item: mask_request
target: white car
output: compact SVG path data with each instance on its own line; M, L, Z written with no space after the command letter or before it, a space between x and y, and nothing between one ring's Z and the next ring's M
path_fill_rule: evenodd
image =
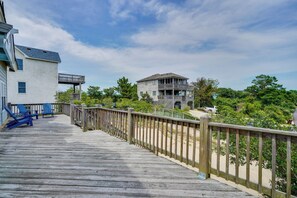
M216 113L217 109L215 105L214 107L205 107L205 111L207 112Z

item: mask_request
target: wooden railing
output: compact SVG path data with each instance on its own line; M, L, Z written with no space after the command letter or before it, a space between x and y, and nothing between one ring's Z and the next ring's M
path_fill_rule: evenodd
M157 154L161 154L174 159L191 166L199 169L199 178L206 179L212 174L272 197L291 197L293 187L296 194L296 183L291 183L297 181L296 163L297 149L297 133L284 131L234 125L210 122L210 118L204 117L199 121L179 119L164 117L149 114L134 112L131 108L127 111L114 110L102 108L81 108L71 105L71 119L73 124L76 119L85 132L90 129L100 129L110 134L147 149Z
M291 181L297 181L296 163L293 170L292 162L296 162L297 152L297 132L292 132L260 128L217 123L208 123L209 128L209 132L213 138L214 142L211 148L216 151L216 158L212 157L210 173L245 186L264 194L273 197L290 197L291 195L292 186L295 187L295 194L297 183L291 183ZM276 188L280 185L279 181L283 183L283 192L277 191ZM281 173L285 177L278 177ZM293 155L295 159L291 159Z
M82 124L82 120L84 119L82 116L82 106L80 106L70 105L70 114L71 124L75 124L81 127L83 123Z
M58 76L58 82L64 84L62 83L69 84L84 84L85 82L85 76L79 75L69 74L59 73Z
M70 104L60 103L51 103L53 109L55 114L62 114L70 115ZM43 110L43 103L36 103L32 104L24 104L27 110L31 111L33 113L37 112L38 114L42 114ZM10 104L9 106L13 113L14 113L18 114L19 112L18 107L17 109L17 104Z

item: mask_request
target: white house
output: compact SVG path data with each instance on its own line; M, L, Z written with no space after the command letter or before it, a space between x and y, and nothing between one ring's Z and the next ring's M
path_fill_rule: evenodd
M42 103L51 103L55 102L55 95L58 89L58 65L61 61L59 54L56 52L24 46L16 45L15 55L16 55L18 66L18 72L8 72L8 102L14 104Z
M17 69L17 65L15 57L14 37L13 36L14 33L17 33L17 30L13 29L13 26L6 23L6 19L5 17L3 1L1 0L0 1L0 125L2 125L7 118L7 114L3 107L7 105L7 70L14 71Z

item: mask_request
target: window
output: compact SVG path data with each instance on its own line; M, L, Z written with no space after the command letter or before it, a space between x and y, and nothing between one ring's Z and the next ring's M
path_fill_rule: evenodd
M153 96L156 96L156 91L153 91Z
M23 60L21 59L16 59L17 61L18 70L23 70Z
M143 94L143 92L141 90L140 93L141 97Z
M4 106L6 106L6 97L4 96L3 95L1 99L2 103L2 110L1 108L2 112L4 110Z
M18 93L26 93L26 83L24 82L18 82Z

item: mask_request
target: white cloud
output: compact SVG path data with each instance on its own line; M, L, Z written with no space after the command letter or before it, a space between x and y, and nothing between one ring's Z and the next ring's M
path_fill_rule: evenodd
M143 77L156 73L175 72L189 77L193 80L198 77L204 76L218 79L222 86L230 86L234 88L242 88L250 83L244 80L261 73L270 74L275 74L283 72L296 72L296 65L297 59L291 55L296 54L297 39L296 37L297 29L285 27L281 29L251 30L242 27L265 19L260 12L279 6L281 1L261 1L251 0L243 2L235 1L188 1L184 7L168 4L162 4L158 1L122 0L111 0L110 5L110 13L116 22L122 22L133 19L138 14L153 15L160 21L153 26L145 27L129 37L134 47L110 48L92 46L75 39L73 35L65 30L54 20L37 16L33 13L20 9L13 1L7 4L7 19L21 32L15 37L18 44L58 51L62 59L61 70L69 73L74 72L86 75L89 85L100 83L100 87L114 84L117 78L124 75L135 81Z

